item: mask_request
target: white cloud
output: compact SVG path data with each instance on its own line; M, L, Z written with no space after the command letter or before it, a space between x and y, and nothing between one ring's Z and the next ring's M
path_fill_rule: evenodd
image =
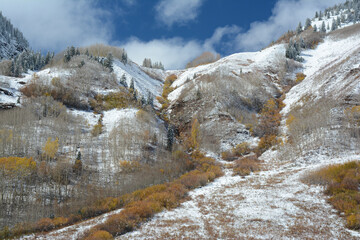
M184 24L190 21L195 20L199 13L199 10L205 0L161 0L155 7L157 14L157 20L166 25L170 27L176 23L180 24Z
M226 36L238 33L240 29L236 26L225 26L215 30L212 36L204 41L191 40L187 41L179 37L167 39L157 39L147 42L142 41L135 37L131 38L120 47L124 47L128 53L129 57L136 63L141 64L144 58L151 58L153 62L160 61L164 64L167 69L179 69L184 68L187 63L197 57L205 51L210 51L216 53L215 49L215 45L220 44L222 39Z
M187 62L191 60L195 57L201 54L203 50L203 46L199 42L195 41L189 41L187 42L180 38L162 39L158 39L147 42L142 41L136 38L132 38L126 43L121 47L124 47L128 53L129 57L136 63L141 64L145 57L151 58L153 62L160 61L164 64L167 69L176 69L183 68Z
M272 11L272 16L267 21L259 22L255 22L251 24L250 29L246 32L238 35L235 42L235 48L238 50L248 50L246 51L258 50L267 45L273 40L275 40L289 30L295 29L300 21L304 24L305 18L312 18L316 11L322 10L337 3L345 2L342 0L279 0Z
M132 6L136 4L137 2L137 0L122 0L123 2L124 3L129 6Z
M105 21L110 13L95 7L93 0L79 0L75 1L69 0L38 0L34 1L24 0L16 0L6 1L2 0L0 3L0 8L4 16L10 19L14 26L18 27L23 33L30 43L30 46L35 49L47 49L55 51L59 51L70 45L81 46L99 42L106 43L111 40L111 24Z

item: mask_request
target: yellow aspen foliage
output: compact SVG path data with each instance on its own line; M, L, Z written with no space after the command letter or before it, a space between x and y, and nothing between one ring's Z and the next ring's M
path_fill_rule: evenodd
M306 75L302 73L297 73L296 76L296 83L298 83L302 81L306 78Z
M292 123L293 121L294 123L295 117L291 114L290 114L287 119L286 122L286 126L289 127Z
M59 146L59 141L57 137L53 142L52 139L53 138L48 138L48 139L45 145L42 150L43 150L43 156L48 160L53 159L58 150Z
M36 169L36 162L31 158L10 157L9 157L2 157L4 158L0 158L0 169L3 169L8 172L13 173L18 173L20 172L24 174L30 173Z
M266 134L276 134L277 132L277 127L280 125L281 117L280 111L277 102L273 99L269 99L265 105L264 106L261 112L261 124Z
M200 126L198 121L195 117L195 121L194 119L191 130L191 144L194 149L198 149L199 147L199 128Z

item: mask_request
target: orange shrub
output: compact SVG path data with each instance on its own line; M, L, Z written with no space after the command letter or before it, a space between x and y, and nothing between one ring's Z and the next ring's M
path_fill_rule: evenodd
M256 156L248 156L250 157L245 157L234 162L234 173L235 175L246 176L250 174L252 172L259 171L260 169L260 162L257 158Z
M154 193L147 198L148 200L159 203L160 205L161 206L167 209L169 209L174 208L178 206L178 200L175 195L170 192L162 192L158 193Z
M297 73L296 76L296 83L300 83L302 81L306 78L306 75L303 73Z
M234 152L228 151L224 151L226 152L222 152L221 155L222 159L227 161L231 161L236 159L236 158L233 153Z
M52 220L52 221L55 227L63 226L67 224L68 222L68 218L62 217L57 217Z
M56 227L55 226L53 222L50 218L42 218L44 219L40 219L36 224L36 229L40 231L47 231L51 230Z
M248 143L244 142L245 143L238 144L232 151L233 154L238 157L246 155L250 153L251 151Z
M99 230L95 232L88 237L85 238L85 240L110 240L114 239L112 235L109 232L101 230Z
M360 183L360 162L355 161L347 163L329 166L313 173L306 177L305 181L312 181L309 183L314 183L312 179L316 179L315 184L326 184L327 186L325 193L331 195L329 202L339 211L345 214L346 217L347 227L355 230L360 229L360 193L358 187Z
M101 230L109 232L112 236L118 236L126 233L131 231L135 228L136 224L136 221L129 215L124 211L123 211L118 214L113 215L109 217L107 221L103 224L102 224L98 227L100 231Z
M259 155L266 151L266 150L270 149L270 148L278 143L276 135L264 135L260 140L258 144L258 146L256 150L256 153Z
M196 188L200 186L204 186L208 182L208 178L206 174L201 172L198 170L194 170L180 177L179 182L184 185L187 189L192 189Z

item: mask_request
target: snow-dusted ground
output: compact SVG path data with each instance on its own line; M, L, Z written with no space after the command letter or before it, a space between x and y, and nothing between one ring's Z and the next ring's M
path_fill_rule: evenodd
M158 96L161 94L162 90L162 82L158 80L152 78L140 69L140 67L134 63L130 62L129 64L124 65L121 61L117 60L115 60L113 66L114 71L119 81L124 74L125 74L128 86L130 86L131 80L133 77L134 81L135 88L139 91L141 95L147 97L149 91L154 96Z
M35 239L42 240L51 240L55 239L60 240L74 240L81 239L84 233L85 233L93 227L103 223L111 216L120 212L123 209L119 209L109 213L104 214L98 217L93 218L74 225L50 232L50 233L45 235L43 234L34 234L20 238L22 240L31 240Z
M175 101L180 95L186 84L190 81L195 81L198 76L209 74L209 75L215 72L219 72L223 75L227 75L238 76L243 73L247 73L252 72L259 70L264 70L271 67L271 68L277 65L278 58L285 55L285 45L281 44L280 45L276 45L257 52L247 52L234 54L227 57L221 59L213 63L196 67L181 71L174 71L173 73L177 75L178 79L171 85L176 89L169 94L168 99L171 101Z
M322 186L309 186L301 182L301 178L310 171L329 164L343 162L360 158L359 154L329 157L320 155L313 155L311 163L298 165L291 162L278 162L272 153L264 155L264 171L257 173L245 178L233 176L230 169L226 170L226 174L212 183L202 188L194 190L190 194L191 200L184 203L177 209L160 213L152 220L142 225L139 230L122 236L116 239L259 239L356 239L360 237L359 233L347 230L344 226L344 220L339 217L334 209L326 202Z
M353 35L342 39L338 39L331 35L325 38L324 42L319 45L316 49L303 51L302 56L305 60L303 64L304 68L304 73L307 77L303 80L302 84L299 84L293 87L289 93L288 92L284 102L286 105L282 111L285 116L292 108L298 105L305 104L300 100L306 96L312 96L321 97L328 96L334 99L340 96L344 97L347 94L356 93L360 88L360 83L357 78L351 79L350 75L351 71L360 67L359 61L360 59L360 27L355 29Z

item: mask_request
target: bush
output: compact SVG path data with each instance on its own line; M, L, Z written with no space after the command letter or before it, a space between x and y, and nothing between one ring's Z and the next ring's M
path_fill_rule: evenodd
M106 231L100 230L98 231L97 231L92 234L88 237L85 238L85 240L112 240L113 238L113 236L108 232Z
M51 230L55 228L55 226L53 222L50 218L42 218L44 219L40 219L36 224L36 230L41 231L47 231Z
M306 176L305 181L311 184L323 184L327 186L325 193L331 196L329 202L339 211L344 213L346 217L347 227L355 230L360 229L360 193L358 187L360 183L360 162L353 161L348 163L336 165L329 166L325 168L319 170Z
M127 212L123 211L118 214L110 216L108 220L103 224L102 224L98 227L99 229L100 230L109 232L113 237L118 236L126 233L131 231L135 228L136 224L136 222Z
M257 158L256 156L250 156L237 160L234 164L234 173L235 175L244 176L250 175L251 172L255 172L260 170L260 162Z
M302 81L306 78L306 75L302 73L297 73L296 76L296 83L300 83Z
M277 136L275 135L266 135L262 137L259 142L258 145L257 149L254 151L259 155L260 155L270 148L278 143Z
M251 150L248 143L244 142L245 143L238 144L232 151L232 152L235 156L240 157L248 154L252 151Z

